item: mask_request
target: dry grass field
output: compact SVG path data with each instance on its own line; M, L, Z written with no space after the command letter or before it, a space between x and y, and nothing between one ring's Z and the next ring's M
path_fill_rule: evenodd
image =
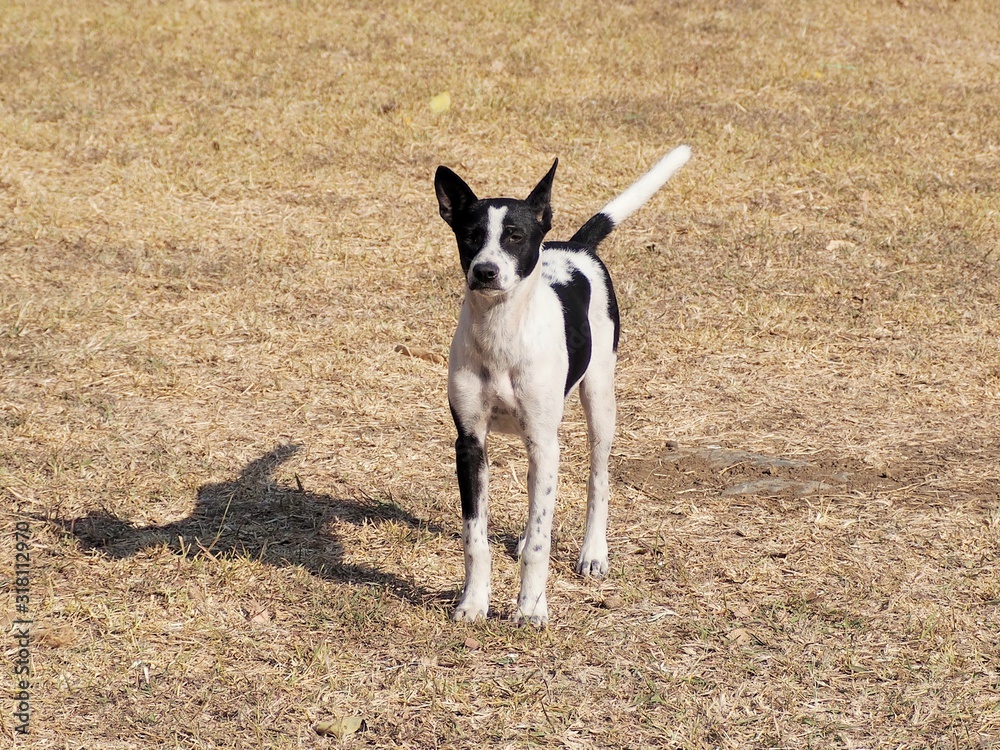
M32 748L726 748L964 749L1000 747L1000 19L995 0L690 0L321 2L36 0L0 6L0 522L1 746ZM494 614L474 627L449 622L463 574L445 359L463 291L455 243L437 213L431 178L438 163L456 168L481 195L525 195L558 155L553 238L562 239L677 143L695 149L689 166L603 246L623 311L609 578L591 584L571 572L582 536L586 472L585 426L576 400L567 413L547 630L514 627L507 619L518 584L512 550L526 514L524 451L514 439L491 439ZM16 733L15 527L30 527L30 736ZM358 717L355 725L322 735L323 723ZM429 106L445 90L451 107Z

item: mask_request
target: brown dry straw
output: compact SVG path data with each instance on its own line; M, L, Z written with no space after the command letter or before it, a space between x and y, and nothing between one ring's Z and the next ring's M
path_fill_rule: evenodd
M31 748L459 747L746 748L989 748L1000 742L998 534L998 176L1000 172L1000 17L992 0L469 3L281 3L205 0L129 4L44 0L6 5L0 16L0 490L3 502L2 568L12 571L14 521L32 525L31 738L16 737L9 700L0 714L0 736ZM565 422L548 631L508 625L518 569L510 554L525 517L525 461L519 444L498 436L491 444L495 618L471 628L448 622L463 571L444 362L462 294L456 249L437 213L430 176L442 162L462 172L481 195L525 195L558 155L553 238L563 239L671 147L686 141L696 155L676 179L602 245L624 312L611 533L612 575L596 586L571 573L581 538L586 478L585 424L574 401ZM10 576L0 576L0 622L16 618Z

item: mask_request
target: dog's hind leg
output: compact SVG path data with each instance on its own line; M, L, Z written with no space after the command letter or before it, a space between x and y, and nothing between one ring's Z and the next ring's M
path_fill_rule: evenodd
M581 576L603 577L608 571L607 527L608 523L609 487L608 463L615 429L616 407L614 389L613 369L591 367L580 386L580 395L587 421L591 460L591 466L588 484L588 497L585 535L576 569Z

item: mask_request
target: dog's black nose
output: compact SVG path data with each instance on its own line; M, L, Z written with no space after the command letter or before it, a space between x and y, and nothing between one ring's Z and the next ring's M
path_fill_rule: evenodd
M472 271L473 281L480 285L487 286L491 286L499 276L499 268L495 263L487 262L483 262L473 266Z

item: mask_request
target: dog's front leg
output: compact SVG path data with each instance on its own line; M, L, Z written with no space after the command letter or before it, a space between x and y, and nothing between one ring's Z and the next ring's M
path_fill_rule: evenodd
M554 433L543 440L525 439L529 457L528 487L529 507L527 526L520 547L521 583L517 610L514 616L516 622L524 622L543 627L548 621L546 591L551 545L551 531L555 503L559 456L558 436Z
M491 589L491 559L487 536L488 500L488 464L485 446L485 435L464 434L460 432L456 445L456 462L463 517L463 540L465 571L465 583L462 597L453 616L454 621L473 621L487 616Z

